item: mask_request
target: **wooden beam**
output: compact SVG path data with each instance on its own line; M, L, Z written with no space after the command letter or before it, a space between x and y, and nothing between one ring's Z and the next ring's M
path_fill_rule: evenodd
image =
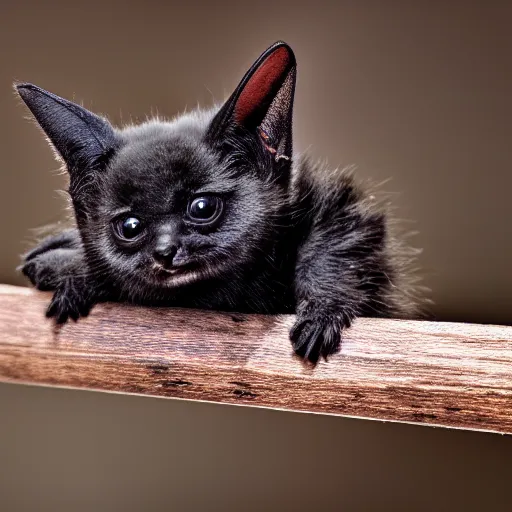
M360 319L344 335L342 352L313 368L305 365L293 355L287 334L294 317L232 314L194 310L154 309L115 304L98 305L88 318L57 328L43 314L50 295L19 287L0 285L0 381L62 386L293 410L508 433L512 433L512 327L502 326L371 319Z

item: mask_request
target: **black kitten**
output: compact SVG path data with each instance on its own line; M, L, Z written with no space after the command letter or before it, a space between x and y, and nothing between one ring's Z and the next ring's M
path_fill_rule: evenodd
M69 190L78 227L49 238L25 257L23 271L39 289L56 290L47 313L61 322L87 314L92 304L104 300L128 301L140 304L206 308L242 312L277 313L298 313L290 335L295 352L313 362L338 350L342 331L359 315L412 317L418 305L406 272L411 255L390 233L387 213L376 205L374 197L360 190L346 171L331 172L311 165L308 161L292 162L292 109L296 77L296 60L290 47L280 41L265 51L248 72L222 108L191 113L166 123L158 119L119 130L106 121L81 107L30 84L17 84L19 93L66 165L70 178Z

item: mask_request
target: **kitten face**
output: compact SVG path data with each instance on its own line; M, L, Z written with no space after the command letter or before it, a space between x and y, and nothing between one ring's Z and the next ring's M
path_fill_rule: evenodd
M228 157L205 141L200 132L185 135L176 131L172 123L151 123L119 134L122 144L105 171L99 175L96 190L86 207L89 214L81 229L86 248L92 255L93 264L104 273L113 274L128 294L136 283L138 288L166 289L210 278L234 276L249 264L265 257L265 252L277 239L279 226L274 226L273 219L280 218L285 202L285 188L276 187L269 178L273 171L272 159L263 152L259 160L250 155L254 143L239 147L238 153L230 150Z
M143 297L158 296L158 291L215 278L241 282L258 267L261 274L276 268L272 259L288 205L288 190L292 152L292 111L296 72L295 57L290 47L281 41L266 50L246 73L233 93L220 108L183 116L172 122L154 121L118 131L105 119L76 104L31 84L18 84L16 88L65 164L70 176L69 190L91 274L132 296Z

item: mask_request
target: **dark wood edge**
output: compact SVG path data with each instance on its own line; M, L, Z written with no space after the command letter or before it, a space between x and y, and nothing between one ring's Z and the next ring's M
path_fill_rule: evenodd
M50 295L24 288L0 285L0 381L79 388L272 408L505 433L512 434L512 327L490 325L371 319L360 319L345 333L341 352L313 368L304 364L293 355L287 334L294 317L233 314L182 309L146 308L117 304L104 304L96 307L88 318L58 328L43 316Z

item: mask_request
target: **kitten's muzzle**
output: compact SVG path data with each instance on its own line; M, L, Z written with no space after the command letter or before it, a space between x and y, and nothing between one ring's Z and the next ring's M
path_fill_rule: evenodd
M175 245L171 245L169 246L157 246L154 251L153 256L156 269L171 274L177 273L189 267L190 261L188 257L183 252L183 250Z
M153 258L157 263L165 268L172 267L174 259L178 251L178 247L174 245L167 246L161 245L156 247L153 253Z

